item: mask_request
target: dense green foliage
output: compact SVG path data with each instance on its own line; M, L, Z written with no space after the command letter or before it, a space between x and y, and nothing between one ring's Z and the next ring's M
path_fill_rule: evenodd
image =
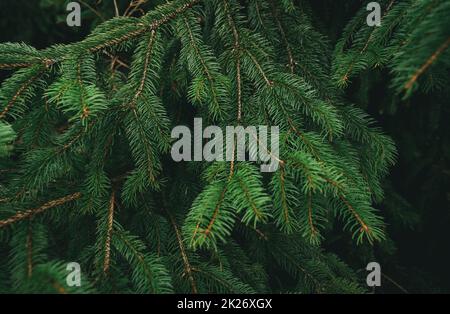
M390 77L382 93L389 96L390 111L419 94L439 94L448 84L450 29L448 1L380 1L383 10L381 27L367 27L365 4L360 4L335 41L325 30L313 1L231 0L178 0L152 7L142 17L137 14L109 19L97 25L83 41L38 50L26 44L0 43L0 69L10 71L0 90L0 259L0 292L36 292L41 291L169 293L174 292L259 292L354 293L365 292L364 273L358 273L374 256L374 246L389 251L392 243L383 215L410 226L416 223L408 204L395 193L384 194L391 184L383 181L397 157L395 144L362 108L369 103L369 88L377 78ZM276 173L260 173L257 165L245 162L208 162L174 163L170 156L170 129L177 125L191 125L195 116L215 125L276 125L280 127L280 167ZM345 249L365 257L345 263L329 249L331 238L352 236ZM83 287L65 287L65 262L80 262L83 272ZM350 92L354 80L360 89Z

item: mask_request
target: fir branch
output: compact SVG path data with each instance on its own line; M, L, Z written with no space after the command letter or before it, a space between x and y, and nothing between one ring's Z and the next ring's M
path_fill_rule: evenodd
M254 55L247 49L246 48L245 53L250 57L252 61L255 65L258 71L259 71L265 82L268 87L272 87L274 84L274 82L268 78L268 77L263 68Z
M81 193L78 192L55 200L53 200L48 202L44 204L40 207L19 212L9 218L4 220L0 220L0 228L4 227L22 220L30 218L47 210L73 201L78 199L81 197Z
M220 195L219 199L216 204L215 207L212 217L209 222L206 229L203 232L205 240L210 234L219 213L220 208L224 200L227 189L228 188L225 184ZM193 236L194 238L198 231L198 227L194 232ZM199 225L198 223L197 226Z
M339 197L344 203L349 210L361 226L361 233L364 232L368 234L369 238L371 238L372 234L372 232L365 222L361 219L360 215L357 213L353 207L348 201L345 197L345 196L341 194Z
M194 56L200 62L201 70L196 68L196 62L192 62L190 56L183 56L186 60L191 71L196 78L196 81L202 82L203 78L199 76L199 70L205 75L210 87L209 89L211 93L211 100L205 100L211 103L210 105L213 112L213 117L222 117L224 109L224 102L227 101L229 96L224 94L223 91L226 87L222 86L220 79L221 75L219 72L219 67L210 49L206 47L203 41L200 37L198 25L191 25L194 21L194 17L189 16L189 20L187 17L183 18L183 24L186 28L188 34L184 34L182 29L180 32L180 38L182 42L187 39L183 38L187 35L189 42L189 46L192 48ZM194 94L191 98L203 102L203 98L201 94L198 90L200 88L195 88L196 85L193 82L192 87L195 90L191 93Z
M123 42L128 41L146 32L150 31L155 31L163 25L166 24L187 10L191 8L196 4L200 2L200 0L191 0L189 1L185 1L185 3L174 10L165 15L159 19L152 21L150 25L141 24L140 28L121 37L106 41L89 49L89 52L96 52L100 50L104 49L108 47L115 46ZM79 43L82 44L83 42Z
M176 235L178 246L180 250L180 253L182 257L185 269L185 271L188 277L192 290L193 295L198 293L198 291L197 284L193 275L193 269L191 265L187 254L186 251L180 231L176 222L175 219L170 211L165 207L164 208L164 209L168 216Z
M204 267L197 267L193 268L193 271L204 277L209 281L215 282L210 284L207 286L214 287L217 293L254 293L253 289L247 284L243 283L230 272L225 269L221 267L217 267L212 265L207 265ZM216 283L220 286L215 286Z
M347 70L340 80L340 84L343 85L348 81L351 72L357 60L357 55L355 55ZM358 54L362 55L366 50L369 46L370 43L373 38L376 28L373 28L368 37L363 47ZM395 0L391 0L388 6L384 12L382 18L381 16L381 20L388 12L391 8Z
M345 193L344 189L339 183L334 181L329 178L324 177L325 180L334 187L338 189L339 193L338 195L339 199L343 202L348 210L358 223L360 226L360 230L359 228L360 235L366 234L370 242L376 237L376 233L375 235L372 230L368 225L363 219L360 214L356 211L354 207L349 201L345 195L344 193Z
M129 6L125 10L123 15L126 16L132 16L136 11L141 10L140 7L140 6L144 4L149 0L130 0ZM166 2L168 2L167 0Z
M29 278L32 276L33 268L33 237L31 225L31 222L29 222L28 227L27 237L26 241L27 257L27 274Z
M20 85L16 92L9 101L4 108L0 113L0 119L4 119L15 103L16 101L22 94L24 92L29 88L31 84L41 76L42 76L47 69L46 67L40 71L36 74L27 80L27 81Z
M315 290L318 294L323 293L325 289L324 288L320 281L314 274L304 267L302 266L300 262L291 256L290 256L288 252L285 252L281 250L276 250L278 256L284 258L292 264L297 269L313 282L315 286Z
M137 289L140 293L168 293L172 292L172 287L169 276L164 266L161 262L161 259L156 257L152 254L144 254L145 245L135 237L120 229L119 225L113 233L113 242L115 247L131 265L133 269L132 279Z
M427 70L439 57L450 45L450 37L448 37L446 41L433 53L419 69L415 72L404 86L404 90L408 90L411 89L414 84L419 78L422 74L426 72Z
M232 31L234 40L233 49L236 61L236 78L237 96L238 114L237 118L239 123L241 119L242 115L242 79L241 75L240 44L240 36L238 30L231 14L230 14L228 1L224 0L223 2L225 13L227 17L229 25ZM234 152L233 155L234 157Z
M133 101L130 105L133 108L137 100L141 95L144 89L145 83L147 79L148 72L148 68L151 61L151 57L153 49L153 46L155 42L156 33L153 29L150 33L148 45L146 51L142 73L142 77L138 88L135 94Z
M99 11L95 9L90 5L84 1L82 0L80 0L80 3L85 6L96 15L102 20L100 21L105 21L105 19Z
M108 272L110 267L111 243L112 234L113 230L114 214L114 210L116 199L115 192L114 190L111 194L110 202L108 212L107 233L106 237L105 248L105 255L104 260L103 271L106 275Z
M7 64L0 64L0 69L8 69L21 68L28 67L33 65L33 63L11 63Z
M143 34L150 31L155 31L164 25L170 22L179 15L190 9L202 0L183 0L181 1L173 1L168 3L169 7L180 2L180 6L174 8L173 11L167 12L164 15L148 24L142 22L137 25L136 29L118 37L113 39L107 39L97 44L91 44L92 38L88 38L75 44L67 45L67 47L70 52L56 57L57 58L50 58L38 59L36 63L30 63L30 65L38 63L44 63L46 69L50 68L53 64L72 58L74 53L78 54L89 53L95 53L131 40L142 35ZM46 53L55 53L50 48ZM80 48L84 52L80 53ZM7 68L6 66L0 68Z
M115 16L118 17L120 16L119 10L117 2L117 0L113 0L114 7L115 11Z
M121 18L117 1L109 5L116 17L101 23L82 41L67 45L57 45L41 51L23 44L0 44L0 68L19 70L1 86L0 100L8 106L0 116L15 121L10 125L0 121L0 164L14 172L0 172L0 201L5 212L13 216L0 221L0 228L17 222L11 242L6 231L15 290L73 292L61 282L61 262L44 263L42 234L47 230L33 216L80 199L73 207L84 215L51 215L57 227L48 230L51 238L61 231L61 239L68 239L67 252L52 253L51 258L81 254L81 261L101 292L172 293L234 292L243 293L294 290L298 292L360 292L358 278L320 248L322 237L334 229L333 218L342 222L344 230L360 241L384 240L384 223L372 204L383 197L382 180L395 160L394 142L376 128L367 114L347 103L342 92L330 85L331 77L337 82L350 66L349 77L368 67L384 63L391 66L399 83L409 82L417 67L417 78L438 63L447 66L444 54L449 45L444 23L433 22L434 13L424 19L424 25L436 25L430 40L419 41L424 28L410 37L414 40L397 54L398 43L409 37L403 24L394 19L414 16L423 3L402 13L408 1L393 5L395 0L382 0L387 6L383 28L358 28L367 12L360 10L344 32L334 51L336 61L331 64L331 43L310 20L317 13L304 2L300 13L293 1L178 0L159 5L139 18L145 0L132 0ZM231 162L174 164L168 153L171 147L170 130L172 124L188 124L194 114L218 125L256 125L279 126L280 154L256 134L250 133L248 155L258 151L279 164L278 172L261 174L256 164L236 161L237 142L233 140ZM51 188L60 195L68 194L67 188L79 192L45 203L40 207L19 212L15 207L28 208L31 202L42 201ZM74 237L66 236L94 218L96 224L96 240L92 246L90 223ZM421 56L411 61L404 61L416 45L424 46ZM447 44L445 49L434 51L443 41ZM0 291L4 277L0 266ZM118 215L119 204L125 210ZM13 130L20 133L16 141Z
M310 234L312 238L316 238L318 236L318 232L314 224L313 218L312 199L312 193L310 190L308 193L308 200L307 204L308 208L308 222L310 230Z
M280 168L280 179L281 187L280 185L281 195L281 203L283 211L284 224L282 224L286 226L290 225L289 210L288 206L286 189L285 184L285 165L283 164Z
M270 3L272 7L272 14L274 19L275 19L277 26L282 38L287 52L288 58L288 66L292 75L295 71L296 62L294 59L293 53L285 31L281 22L279 18L277 8L274 2L271 0Z

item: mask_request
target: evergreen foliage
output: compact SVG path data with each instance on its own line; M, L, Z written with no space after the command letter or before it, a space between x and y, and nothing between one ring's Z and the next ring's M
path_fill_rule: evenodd
M450 2L442 0L380 1L383 9L382 27L367 27L365 4L348 23L335 47L320 30L309 2L288 0L174 0L154 7L141 17L124 16L112 18L98 25L84 40L38 50L23 43L0 43L0 69L10 71L0 88L0 259L8 262L8 267L0 267L0 291L19 292L252 293L256 292L365 293L364 280L338 257L320 246L331 231L353 236L352 246L389 242L383 215L378 208L384 197L383 180L396 160L396 146L365 111L349 101L343 92L352 80L371 68L388 68L395 97L411 97L419 87L428 92L448 84ZM242 161L174 163L170 156L170 129L178 124L191 125L194 116L215 125L264 125L280 127L280 167L274 174L260 173L257 165ZM65 262L80 262L83 272L83 287L66 287Z

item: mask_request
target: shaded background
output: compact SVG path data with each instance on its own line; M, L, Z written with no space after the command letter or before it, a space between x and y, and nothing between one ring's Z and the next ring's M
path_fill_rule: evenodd
M349 99L367 111L378 123L381 128L395 140L399 154L398 162L385 182L386 200L379 206L388 226L389 240L375 246L375 259L380 262L384 276L382 280L383 286L376 292L385 293L450 292L450 142L450 128L449 87L423 94L419 91L404 103L389 91L390 73L386 70L370 70L355 78L346 92ZM98 24L114 15L113 0L92 0L78 1L82 6L82 27L68 27L65 22L67 14L65 10L68 0L0 0L0 42L24 42L39 48L44 48L56 43L66 43L81 40ZM332 45L338 40L344 26L364 2L357 0L309 0L309 4L315 16L314 22L319 30L329 38ZM329 235L324 245L327 249L335 252L349 264L359 270L362 264L362 256L367 256L368 246L360 246L356 248L350 237L337 232ZM164 1L151 0L141 8L148 9ZM129 0L116 0L122 10L129 4ZM3 70L0 74L0 82L9 74Z

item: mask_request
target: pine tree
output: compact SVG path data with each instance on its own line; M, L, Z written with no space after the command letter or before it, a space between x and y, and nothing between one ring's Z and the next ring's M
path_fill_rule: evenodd
M396 146L365 111L348 101L344 92L355 78L374 67L390 70L391 91L398 99L411 97L419 87L429 91L448 82L450 2L442 0L380 1L383 11L381 27L367 27L365 3L347 24L336 46L321 31L309 1L276 0L174 0L157 6L141 17L121 16L102 22L82 41L38 50L23 43L0 43L0 69L10 71L0 90L0 258L8 263L0 267L0 291L26 292L249 293L259 292L348 293L364 292L363 278L337 256L321 246L331 232L353 236L352 246L382 243L387 237L383 213L377 209L384 197L383 180L396 159ZM194 117L201 117L211 125L263 125L280 127L280 168L274 173L260 173L257 164L239 161L175 163L170 156L170 130L177 125L191 125ZM82 287L66 287L65 264L78 261L84 274Z

